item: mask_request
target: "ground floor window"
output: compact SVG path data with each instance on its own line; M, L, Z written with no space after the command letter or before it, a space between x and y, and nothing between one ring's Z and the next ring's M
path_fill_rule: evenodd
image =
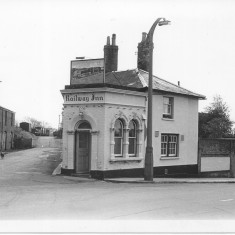
M121 120L119 119L118 118L115 122L114 129L114 143L115 141L114 152L115 156L120 157L124 154L121 153L123 153L122 148L123 150L122 144L123 146L123 124Z
M136 152L137 146L136 147L137 139L136 124L134 120L131 120L129 124L129 145L128 152L129 156L133 156L132 157L136 156Z
M118 118L112 123L111 134L111 158L112 160L116 158L118 161L123 159L127 159L134 160L141 157L141 149L142 145L141 136L142 130L140 127L140 121L137 119L133 119L135 118L128 120L125 116L124 118L120 117L122 118Z
M177 157L178 155L178 135L176 134L162 134L161 137L161 156L164 157Z

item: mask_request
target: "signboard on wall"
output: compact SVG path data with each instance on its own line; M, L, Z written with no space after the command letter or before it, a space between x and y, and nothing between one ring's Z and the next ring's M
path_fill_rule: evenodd
M77 60L71 61L71 75L70 84L81 84L81 83L85 84L86 82L91 83L99 83L104 81L104 58L101 58L97 59L93 59Z
M79 104L96 103L104 103L105 97L104 93L78 93L76 94L63 94L64 100L64 104Z

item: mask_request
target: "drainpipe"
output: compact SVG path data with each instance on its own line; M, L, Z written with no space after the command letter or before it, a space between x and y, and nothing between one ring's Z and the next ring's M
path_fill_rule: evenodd
M2 153L2 149L3 137L3 107L2 109L2 126L1 139L1 151Z

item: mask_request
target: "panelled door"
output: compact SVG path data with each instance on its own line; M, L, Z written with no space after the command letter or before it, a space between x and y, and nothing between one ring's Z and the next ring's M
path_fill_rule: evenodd
M86 131L77 131L76 138L76 157L75 161L76 167L76 173L82 173L89 172L90 164L90 132Z

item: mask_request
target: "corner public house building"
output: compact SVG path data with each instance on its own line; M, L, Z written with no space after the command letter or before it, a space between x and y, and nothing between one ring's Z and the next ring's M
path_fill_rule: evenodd
M116 43L116 34L112 35L112 42L110 46L110 38L106 39L108 44L104 46L104 73L96 68L99 72L73 80L71 75L70 85L66 85L61 92L64 99L63 124L63 151L62 174L75 174L88 173L91 177L101 179L115 177L143 177L146 142L148 75L147 66L146 33L143 33L142 40L138 46L138 68L125 71L117 71L118 55L118 47ZM173 84L153 75L153 145L154 177L196 174L198 172L197 163L198 133L198 100L205 97ZM85 63L86 59L78 62ZM82 74L81 70L76 74Z

